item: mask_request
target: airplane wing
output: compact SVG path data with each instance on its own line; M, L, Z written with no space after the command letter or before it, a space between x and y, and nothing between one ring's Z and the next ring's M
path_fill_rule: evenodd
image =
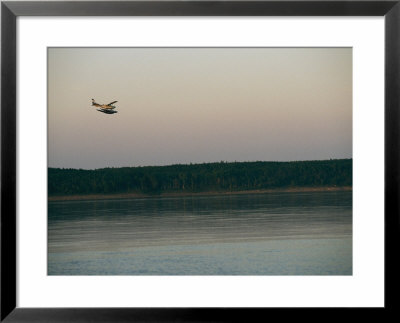
M106 105L111 105L119 101L114 101L112 102L111 102L108 104Z

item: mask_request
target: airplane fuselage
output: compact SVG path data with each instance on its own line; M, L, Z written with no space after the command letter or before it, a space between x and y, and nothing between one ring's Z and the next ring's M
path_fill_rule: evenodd
M108 110L112 109L111 110L116 108L115 106L109 105L103 105L95 103L92 105L100 108L103 109L110 109Z

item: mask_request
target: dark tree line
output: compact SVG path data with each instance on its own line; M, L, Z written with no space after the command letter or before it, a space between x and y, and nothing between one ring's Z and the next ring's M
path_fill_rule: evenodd
M230 191L298 187L343 186L352 186L352 159L335 160L286 162L229 162L194 164L181 164L166 166L129 167L117 168L108 168L92 170L48 168L48 192L50 196L59 195L94 194L125 193L136 193L157 194L167 192L194 192L217 191Z

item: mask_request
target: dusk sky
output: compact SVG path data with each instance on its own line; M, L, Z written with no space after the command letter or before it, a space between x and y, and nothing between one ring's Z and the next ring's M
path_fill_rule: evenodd
M107 167L159 165L229 161L280 161L352 158L352 48L48 48L48 139L49 167L93 169ZM91 98L104 104L117 100L117 113L110 115L99 112L91 105Z

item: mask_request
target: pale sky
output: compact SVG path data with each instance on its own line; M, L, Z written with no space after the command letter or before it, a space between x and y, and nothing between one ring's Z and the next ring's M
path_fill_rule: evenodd
M160 165L229 161L280 161L352 158L352 48L49 48L48 53L48 137L49 167L76 168L90 169L108 167ZM108 115L97 111L91 104L91 98L104 104L117 100L117 114Z

